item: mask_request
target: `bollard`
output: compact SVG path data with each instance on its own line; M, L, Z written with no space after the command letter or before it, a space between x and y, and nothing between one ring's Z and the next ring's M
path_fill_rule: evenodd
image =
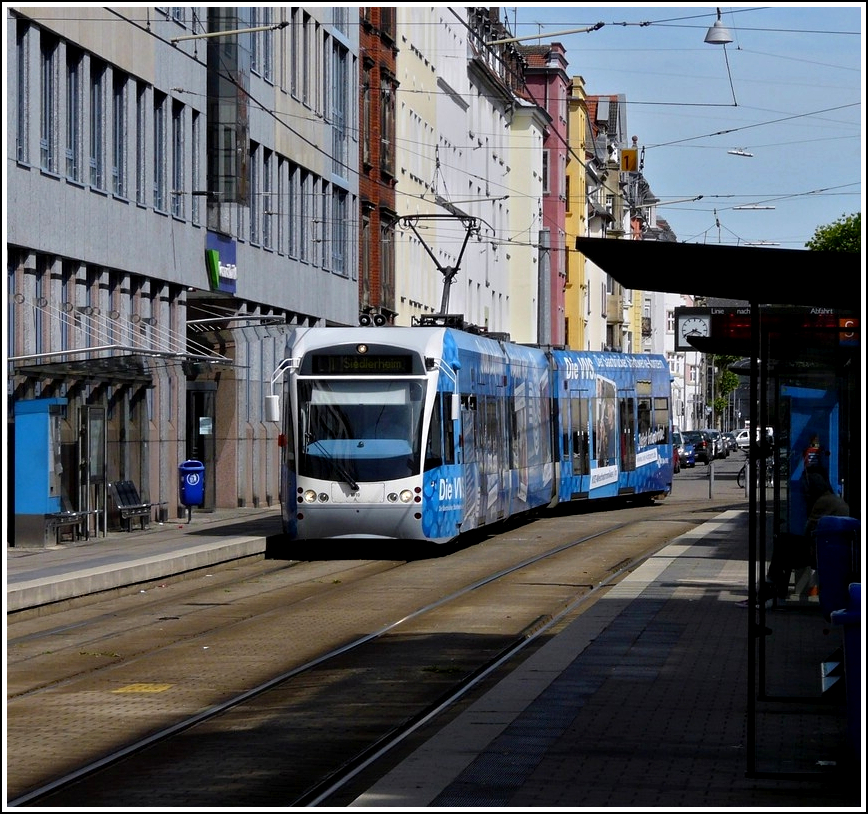
M713 498L714 469L714 461L713 459L709 461L708 467L708 494L709 500Z

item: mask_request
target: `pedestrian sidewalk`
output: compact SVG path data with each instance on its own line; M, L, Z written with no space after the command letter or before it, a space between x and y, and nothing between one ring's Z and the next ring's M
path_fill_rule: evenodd
M728 511L673 542L615 587L498 684L444 726L434 721L416 735L422 744L349 805L368 808L603 808L823 808L866 810L860 761L847 742L847 705L841 691L823 697L820 665L840 641L841 632L826 625L816 605L795 604L769 613L757 609L759 629L769 628L758 644L756 693L750 690L753 657L748 627L753 612L737 604L747 596L748 532L747 511Z

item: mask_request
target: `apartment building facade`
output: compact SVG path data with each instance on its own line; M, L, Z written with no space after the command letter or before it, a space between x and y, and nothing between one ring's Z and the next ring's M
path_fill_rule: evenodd
M279 428L264 419L264 399L291 325L352 324L358 319L358 19L346 9L170 7L71 8L7 7L7 103L10 125L7 159L7 390L11 505L15 505L14 483L31 476L25 439L14 435L15 409L26 402L51 401L53 442L45 488L48 505L87 509L94 532L113 522L107 483L132 479L144 500L168 507L170 516L181 516L177 467L192 458L205 463L204 507L269 504L277 500L279 475L273 450Z

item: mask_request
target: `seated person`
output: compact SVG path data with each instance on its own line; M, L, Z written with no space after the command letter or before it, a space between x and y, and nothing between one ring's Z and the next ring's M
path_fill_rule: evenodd
M816 545L814 537L819 519L824 516L850 517L849 505L834 492L825 475L820 472L814 471L807 474L807 502L809 513L805 527L804 535L788 534L780 534L776 536L771 559L767 573L766 591L760 595L763 600L773 599L786 600L788 594L790 575L793 570L806 567L816 568Z

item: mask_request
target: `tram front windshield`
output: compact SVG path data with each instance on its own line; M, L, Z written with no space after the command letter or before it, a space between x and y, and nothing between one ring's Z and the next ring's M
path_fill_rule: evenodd
M383 481L407 477L420 471L420 455L425 386L421 381L364 379L351 380L335 379L299 379L298 384L299 425L298 434L300 445L298 467L299 474L320 479L350 482Z

